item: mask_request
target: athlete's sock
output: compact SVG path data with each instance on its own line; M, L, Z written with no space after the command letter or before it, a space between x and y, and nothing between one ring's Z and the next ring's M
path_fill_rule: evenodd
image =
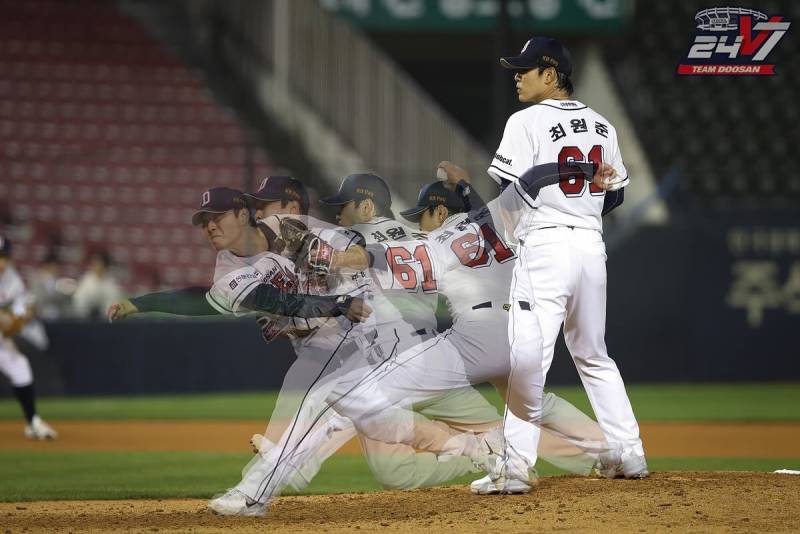
M35 405L35 400L33 384L27 385L29 386L15 387L14 386L13 391L23 410L27 422L29 425L36 414Z

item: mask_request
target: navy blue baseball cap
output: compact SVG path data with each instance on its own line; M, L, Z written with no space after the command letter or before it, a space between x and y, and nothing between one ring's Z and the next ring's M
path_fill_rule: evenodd
M371 199L379 208L388 209L391 207L391 196L387 183L380 177L371 173L350 174L343 179L336 195L320 199L320 202L331 205L342 205L352 201L358 201L367 199Z
M6 237L0 234L0 257L10 257L12 249L11 241Z
M571 56L567 48L557 40L547 37L533 37L527 41L519 55L500 58L500 64L505 68L523 70L541 67L554 67L557 72L570 76L572 72Z
M194 214L192 218L192 224L197 226L203 223L203 215L206 213L213 213L220 214L235 209L248 207L243 193L239 190L226 187L215 187L204 191L201 197L201 201L200 206Z
M444 205L452 213L457 213L465 210L464 202L461 196L457 193L448 189L443 181L436 181L421 188L416 206L401 212L400 213L404 218L412 222L419 222L422 214L426 209L440 205Z
M307 213L310 202L308 193L305 187L300 181L288 176L268 176L262 180L257 191L253 193L245 193L245 196L258 201L275 201L282 200L299 202L303 213Z

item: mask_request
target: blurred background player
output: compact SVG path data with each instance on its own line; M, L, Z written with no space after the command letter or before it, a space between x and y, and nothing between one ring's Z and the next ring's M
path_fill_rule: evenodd
M87 269L78 282L73 298L74 313L79 317L97 319L104 317L105 312L109 306L120 298L123 292L110 269L112 263L110 254L104 250L98 250L91 253Z
M43 320L56 320L70 314L70 295L65 292L63 287L65 284L61 279L62 262L55 250L49 250L29 279L29 288L36 306L36 316Z
M14 395L22 408L27 423L23 433L28 439L51 440L58 437L57 432L36 413L32 368L26 356L19 352L12 338L19 333L32 316L32 301L21 278L11 263L11 242L0 234L0 371L8 377L12 385Z

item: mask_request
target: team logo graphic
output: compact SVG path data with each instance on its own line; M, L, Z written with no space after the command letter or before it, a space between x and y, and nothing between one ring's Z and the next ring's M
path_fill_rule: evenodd
M697 29L694 40L678 68L677 73L683 75L775 75L775 65L766 63L767 58L790 27L790 23L781 16L768 16L762 12L740 7L717 7L701 10L695 16Z

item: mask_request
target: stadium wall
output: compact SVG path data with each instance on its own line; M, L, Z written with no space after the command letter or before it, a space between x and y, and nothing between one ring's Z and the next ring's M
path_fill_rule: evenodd
M736 213L727 218L719 215L698 215L666 227L643 227L616 246L609 246L608 277L607 344L627 383L658 382L800 380L797 337L800 315L800 218L794 210L783 213ZM116 324L67 321L47 324L51 345L47 355L30 352L37 379L37 389L44 394L89 395L277 389L294 357L290 344L283 339L265 345L255 322L247 319L210 321L136 319ZM577 374L561 340L547 382L552 385L578 382ZM0 391L9 394L5 380ZM615 243L613 234L606 241Z

